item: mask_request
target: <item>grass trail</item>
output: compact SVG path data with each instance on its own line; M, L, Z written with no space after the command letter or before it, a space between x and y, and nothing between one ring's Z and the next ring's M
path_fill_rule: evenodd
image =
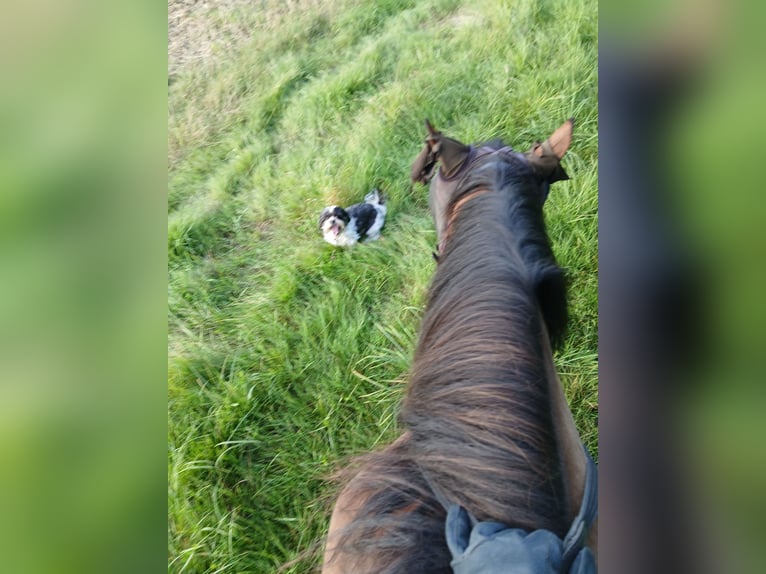
M168 464L169 572L269 572L306 551L324 532L328 521L325 478L343 458L393 438L396 414L434 264L430 254L435 238L424 187L409 188L409 168L424 139L423 118L465 142L501 137L520 150L545 137L568 117L576 116L574 141L563 163L572 180L554 185L545 214L559 262L569 271L571 320L566 346L555 357L581 434L597 455L597 12L595 0L539 1L300 1L287 3L264 1L254 13L251 4L234 1L202 13L175 12L171 30L168 127L168 343L169 449ZM315 225L322 206L357 202L376 184L386 193L390 213L380 241L345 251L323 244ZM286 571L309 572L315 564L307 554Z

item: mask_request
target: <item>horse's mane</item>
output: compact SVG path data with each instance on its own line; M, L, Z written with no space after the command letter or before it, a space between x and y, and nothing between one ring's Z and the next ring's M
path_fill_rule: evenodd
M352 572L450 572L450 557L444 538L445 503L459 503L480 520L490 520L529 530L545 528L563 537L567 528L563 485L549 402L543 337L549 332L553 340L560 339L567 318L563 275L554 260L544 228L539 190L525 164L516 157L497 154L470 169L452 202L480 187L489 191L462 203L432 282L406 394L399 419L406 432L397 442L383 450L363 456L347 472L346 497L360 501L356 517L339 539L344 561Z

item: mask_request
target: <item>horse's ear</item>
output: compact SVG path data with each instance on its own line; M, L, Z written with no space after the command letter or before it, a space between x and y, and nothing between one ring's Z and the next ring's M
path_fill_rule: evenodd
M574 118L570 118L565 122L551 134L547 141L552 151L557 158L561 160L568 149L571 142L574 122Z
M429 133L429 139L436 139L440 137L442 135L441 132L435 129L427 118L426 117L425 122L426 128Z
M570 178L559 164L568 149L572 138L574 119L570 118L554 131L545 142L536 142L526 154L528 159L536 171L550 183Z
M440 143L440 152L439 159L442 165L442 172L444 176L448 178L452 176L461 169L471 153L471 147L451 138L443 137Z
M428 183L432 177L437 160L441 141L441 133L433 127L426 118L425 123L428 133L423 150L419 153L412 165L411 172L411 181L424 184Z

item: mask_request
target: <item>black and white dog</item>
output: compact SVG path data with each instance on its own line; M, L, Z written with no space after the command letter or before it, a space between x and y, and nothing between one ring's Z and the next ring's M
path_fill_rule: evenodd
M365 202L353 205L345 209L334 205L325 208L321 213L319 219L319 227L325 241L336 246L347 247L355 244L361 240L374 240L378 239L385 220L386 208L379 189L375 188L365 196Z

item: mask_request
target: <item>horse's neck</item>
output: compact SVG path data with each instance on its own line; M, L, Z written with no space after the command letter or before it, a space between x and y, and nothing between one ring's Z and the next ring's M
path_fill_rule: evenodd
M580 509L585 486L587 462L582 446L582 442L566 398L563 387L556 371L551 348L547 335L544 335L543 352L545 363L548 392L550 399L551 415L558 444L558 448L566 495L569 521L573 520ZM589 533L588 544L595 553L597 549L597 523L593 523Z
M542 334L541 338L542 358L545 368L545 379L550 400L551 415L555 430L567 492L567 502L571 519L575 516L579 510L585 483L585 478L587 462L582 446L582 442L554 364L550 340L541 311L538 315ZM523 269L524 265L520 253L514 247L506 256L517 259L518 269ZM493 228L483 226L475 222L468 222L477 226L479 233L485 233L490 236L495 233ZM481 281L479 281L475 289L482 289ZM499 211L494 211L493 216L499 215Z

